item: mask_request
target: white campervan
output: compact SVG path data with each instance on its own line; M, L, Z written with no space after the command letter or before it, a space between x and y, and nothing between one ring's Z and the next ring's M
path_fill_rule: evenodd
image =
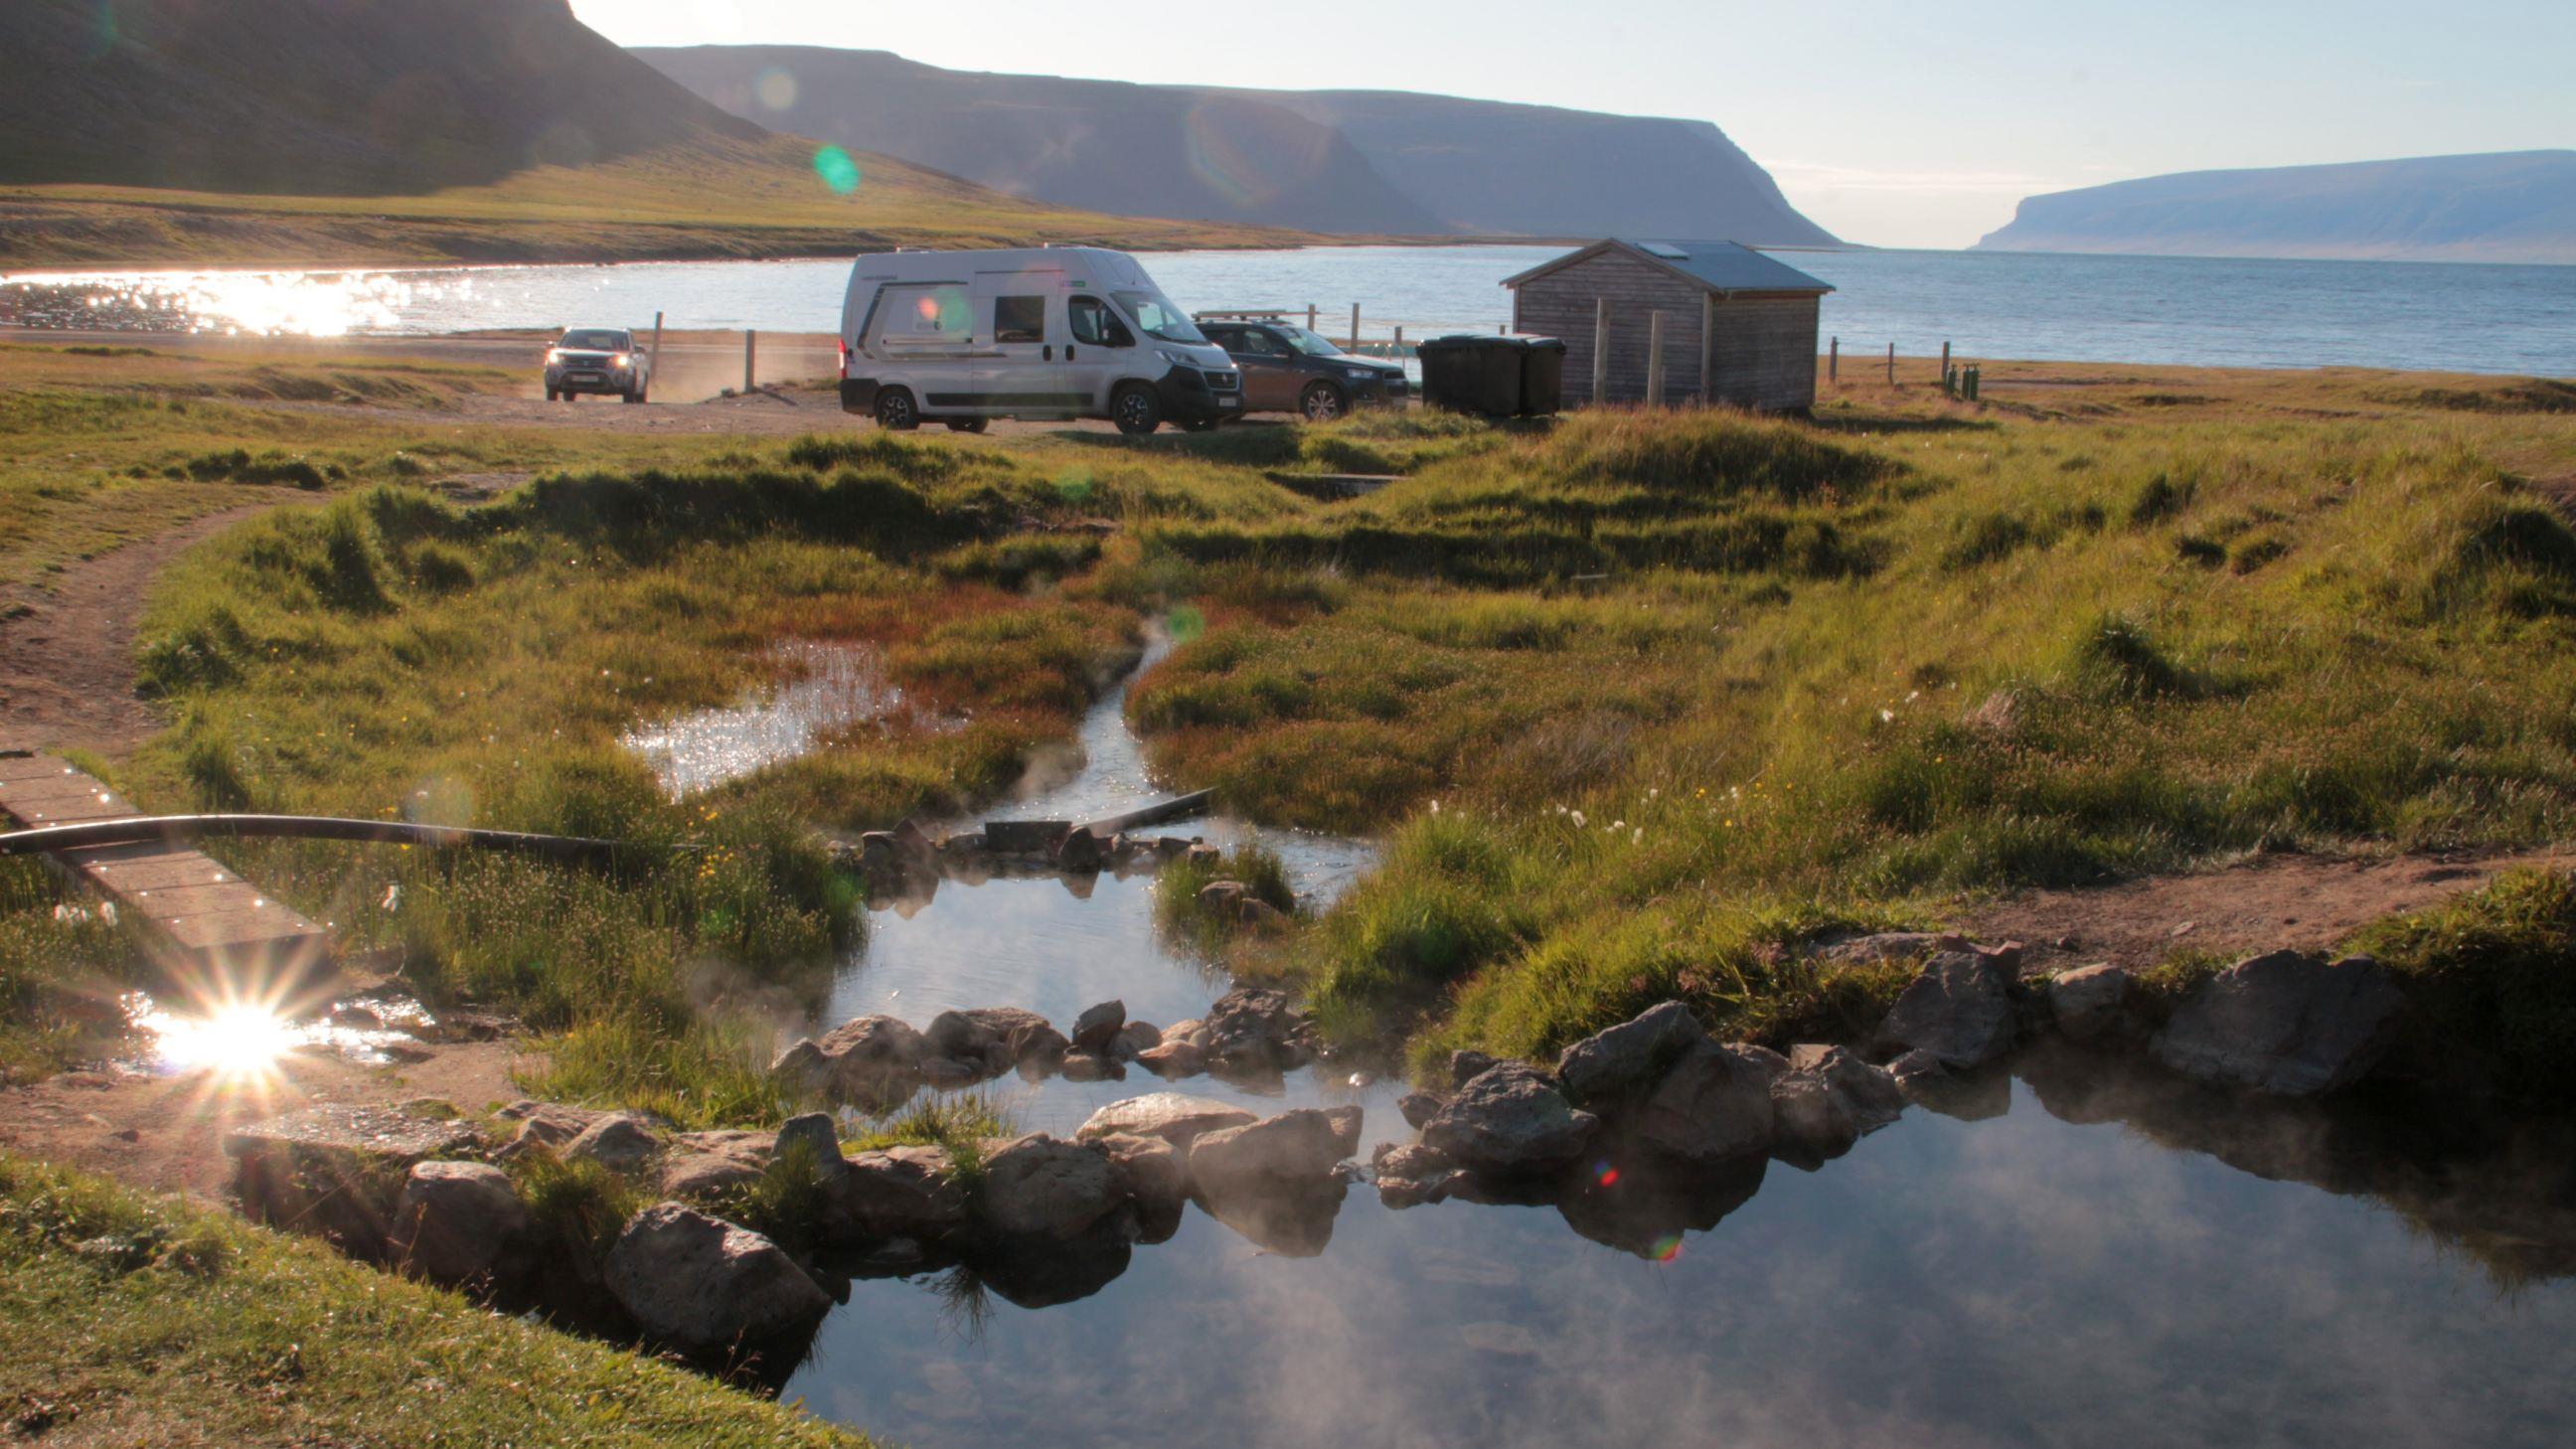
M1242 412L1241 376L1224 352L1211 345L1183 310L1168 300L1132 256L1103 248L1069 247L967 251L904 251L859 256L849 284L840 331L842 404L849 412L870 413L887 429L912 429L926 419L977 432L992 418L1108 418L1125 434L1149 434L1167 419L1193 429L1210 428Z

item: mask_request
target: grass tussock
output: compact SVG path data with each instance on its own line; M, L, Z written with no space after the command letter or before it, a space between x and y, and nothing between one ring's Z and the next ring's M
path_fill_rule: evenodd
M2377 923L2348 943L2396 971L2418 1011L2428 1015L2434 1039L2475 1052L2492 1062L2499 1085L2508 1094L2561 1108L2576 1101L2576 943L2576 877L2562 871L2521 870L2431 909Z

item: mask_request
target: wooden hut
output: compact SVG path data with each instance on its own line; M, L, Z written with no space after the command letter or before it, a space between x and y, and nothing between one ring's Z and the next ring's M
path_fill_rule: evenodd
M1830 285L1737 243L1606 239L1510 278L1515 331L1559 337L1568 345L1563 383L1568 400L1604 403L1721 403L1762 410L1805 410L1814 404L1820 299ZM1662 356L1652 356L1659 313Z

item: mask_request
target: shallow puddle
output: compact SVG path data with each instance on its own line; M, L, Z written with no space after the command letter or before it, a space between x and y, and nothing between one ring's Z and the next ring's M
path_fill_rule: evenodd
M1918 1109L1812 1174L1784 1165L1674 1196L1615 1186L1567 1207L1442 1204L1394 1212L1359 1185L1299 1257L1259 1245L1193 1206L1172 1241L1133 1249L1034 1295L948 1271L858 1282L786 1389L816 1413L921 1449L1044 1444L1236 1445L2035 1444L2558 1445L2575 1411L2576 1285L2576 1235L2545 1213L2540 1233L2495 1229L2479 1184L2464 1184L2417 1226L2369 1190L2412 1180L2330 1125L2298 1116L2201 1132L2207 1105L2142 1094L2114 1099L2036 1059L1945 1116ZM830 1019L883 1010L921 1025L945 1008L1023 1005L1061 1023L1110 996L1157 1025L1199 1013L1228 987L1218 972L1156 941L1150 877L943 883L928 901L871 915L871 940L837 983ZM1089 819L1154 797L1113 699L1085 722L1088 767L997 817ZM1266 1093L1202 1076L1168 1086L1260 1109L1354 1101L1366 1109L1363 1148L1412 1137L1393 1107L1399 1083L1354 1084L1345 1065L1293 1072ZM1098 1106L1168 1085L1137 1070L1124 1080L988 1086L1024 1128L1067 1135ZM1371 863L1367 844L1271 834L1305 892L1327 899ZM2462 1244L2472 1240L2527 1275L2509 1292ZM2568 1158L2552 1148L2541 1195L2564 1207ZM1235 839L1236 827L1185 825L1175 831Z
M744 702L697 712L628 732L619 743L650 763L667 792L675 798L810 752L827 733L886 715L902 706L903 693L885 679L880 652L870 645L802 642L778 645L770 654L787 679Z

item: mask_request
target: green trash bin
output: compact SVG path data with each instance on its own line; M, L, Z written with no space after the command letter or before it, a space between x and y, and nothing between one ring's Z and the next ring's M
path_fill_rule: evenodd
M1522 344L1520 375L1521 380L1519 414L1523 416L1550 416L1561 410L1563 374L1568 345L1559 339L1546 337L1507 339Z
M1518 339L1470 334L1427 339L1416 348L1423 372L1422 397L1427 406L1491 417L1511 417L1521 411L1523 388L1523 352Z

